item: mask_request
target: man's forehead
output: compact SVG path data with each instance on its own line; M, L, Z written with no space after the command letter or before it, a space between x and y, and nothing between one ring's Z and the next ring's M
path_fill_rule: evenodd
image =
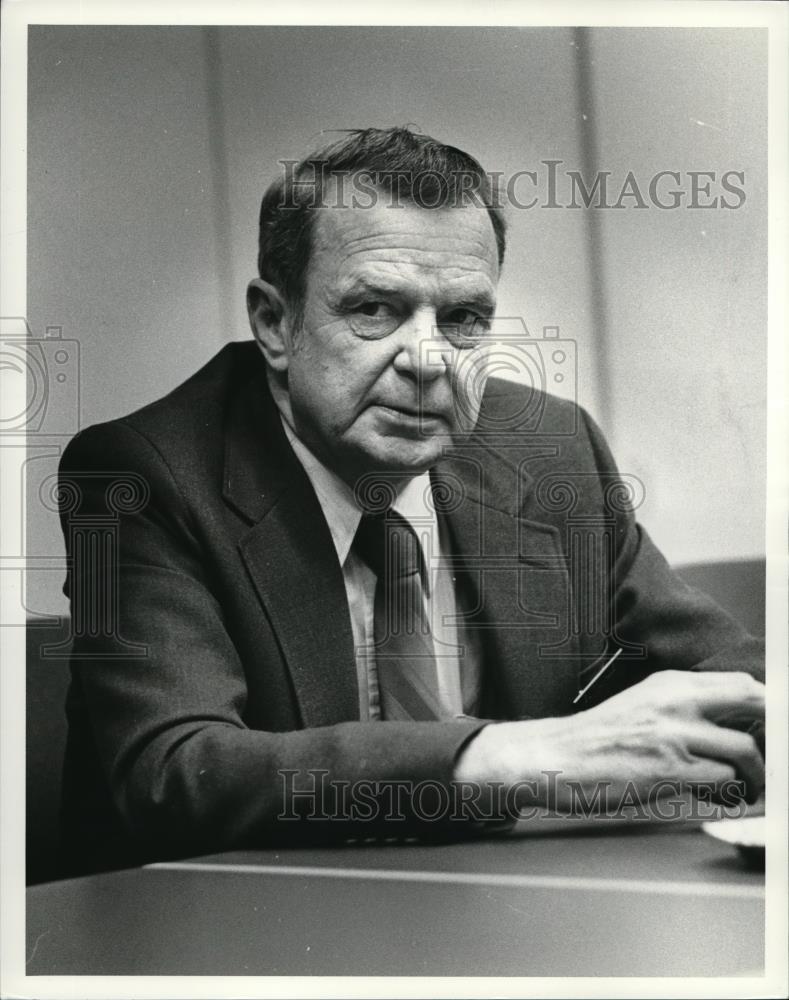
M472 205L434 209L419 207L405 200L394 206L383 191L377 204L370 206L334 205L330 203L316 210L317 216L313 236L314 252L327 251L333 255L336 265L344 261L359 263L359 258L382 259L388 254L406 254L417 259L435 257L437 264L451 264L453 258L466 260L468 266L487 271L494 281L498 274L498 252L494 230L487 211Z

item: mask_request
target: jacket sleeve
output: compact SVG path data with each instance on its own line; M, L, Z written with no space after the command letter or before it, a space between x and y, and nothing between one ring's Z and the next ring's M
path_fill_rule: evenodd
M60 473L61 514L69 566L65 589L72 605L74 697L81 701L104 778L125 831L147 856L224 850L279 840L346 838L350 836L447 834L446 809L437 823L431 818L448 790L457 754L484 722L480 720L420 723L348 723L270 733L247 727L244 720L247 691L244 667L230 637L224 609L213 592L200 536L201 522L190 511L165 460L150 441L131 426L118 421L88 429L72 441L62 459Z

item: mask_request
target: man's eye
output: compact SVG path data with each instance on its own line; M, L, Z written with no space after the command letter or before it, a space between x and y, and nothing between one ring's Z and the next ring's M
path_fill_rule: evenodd
M363 315L372 318L379 317L384 314L387 310L385 303L377 301L362 302L357 311Z
M395 308L388 303L378 300L367 300L354 305L348 312L348 320L351 327L357 335L366 338L380 338L386 336L397 328L399 319Z
M456 309L441 320L440 329L449 342L455 346L463 348L477 346L485 336L490 328L490 320L486 317L473 312L467 309Z

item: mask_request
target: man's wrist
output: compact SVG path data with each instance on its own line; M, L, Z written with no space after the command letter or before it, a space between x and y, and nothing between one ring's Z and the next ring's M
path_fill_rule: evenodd
M489 724L477 732L464 746L458 757L454 771L454 780L459 785L473 786L478 792L479 801L484 802L493 814L504 810L508 816L516 816L521 809L555 807L557 796L557 777L561 781L562 772L567 763L566 750L562 757L564 764L552 766L558 754L550 739L551 728L546 729L541 720L530 719L523 721L511 721Z
M458 755L454 768L453 779L460 783L482 783L487 782L495 778L491 741L495 744L495 740L491 740L490 732L495 726L488 724L479 729L465 744Z

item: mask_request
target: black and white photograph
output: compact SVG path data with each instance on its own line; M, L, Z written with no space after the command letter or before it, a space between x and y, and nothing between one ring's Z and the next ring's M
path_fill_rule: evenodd
M785 346L788 9L775 3L416 4L377 13L367 5L35 2L4 3L0 455L2 459L2 997L431 996L784 996L787 991L787 584Z

